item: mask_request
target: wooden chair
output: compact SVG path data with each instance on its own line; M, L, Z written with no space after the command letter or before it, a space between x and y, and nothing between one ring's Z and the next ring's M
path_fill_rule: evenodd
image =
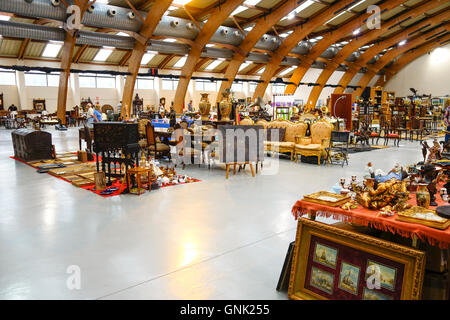
M171 160L170 147L170 146L166 144L159 142L156 137L153 125L152 125L150 121L146 126L146 135L148 154L153 153L155 158L161 158L165 155L167 155Z
M385 122L384 126L382 129L384 141L384 145L387 146L390 139L394 141L394 146L399 146L400 137L399 133L392 129L389 124L388 122Z
M405 134L405 139L407 139L407 136L408 130L406 129L405 122L401 121L400 117L398 115L392 116L391 120L391 124L392 130L396 131L400 136L400 141L404 132Z
M419 135L420 137L420 141L422 141L424 129L424 122L415 117L411 117L410 123L411 121L411 127L409 130L410 136L410 140L414 140L414 135L416 135L416 139L419 140Z

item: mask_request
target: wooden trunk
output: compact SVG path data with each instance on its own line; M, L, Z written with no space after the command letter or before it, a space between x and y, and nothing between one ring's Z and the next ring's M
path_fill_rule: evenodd
M41 160L48 159L52 159L53 148L52 145L52 137L50 133L43 131L36 131L28 129L19 129L12 132L12 137L15 157L25 161Z

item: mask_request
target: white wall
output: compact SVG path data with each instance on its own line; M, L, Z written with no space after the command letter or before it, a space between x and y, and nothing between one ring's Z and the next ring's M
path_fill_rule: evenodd
M389 80L385 86L385 89L391 91L395 91L397 96L407 96L412 94L409 88L415 88L419 94L430 94L433 96L442 96L450 94L450 45L446 45L446 46L435 49L429 54L426 54L418 58L407 65Z

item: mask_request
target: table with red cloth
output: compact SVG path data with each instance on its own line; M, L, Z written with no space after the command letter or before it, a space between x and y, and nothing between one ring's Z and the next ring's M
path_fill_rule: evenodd
M310 215L320 217L330 217L343 222L353 223L366 226L400 235L407 238L417 238L434 246L438 246L443 249L448 249L450 242L450 227L444 230L433 228L420 224L405 222L396 220L396 213L392 216L385 216L379 215L379 210L370 210L358 205L357 209L345 210L339 207L334 207L310 202L303 200L298 200L292 208L292 213L297 220L300 217ZM435 199L439 206L448 204L440 199L438 194ZM416 205L415 197L413 195L409 201L412 205ZM430 207L431 210L436 207Z

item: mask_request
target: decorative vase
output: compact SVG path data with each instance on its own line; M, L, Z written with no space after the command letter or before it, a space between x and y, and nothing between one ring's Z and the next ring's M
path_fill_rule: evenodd
M202 121L206 121L209 120L209 116L211 107L211 103L209 102L208 97L209 94L205 93L202 93L201 95L202 97L199 104L199 108L201 115L201 119Z
M223 99L220 103L219 105L221 117L221 120L225 121L229 121L230 119L230 115L232 107L232 105L230 101L229 100L229 93L223 93Z
M418 185L418 189L416 193L416 201L417 205L426 209L428 209L430 204L430 195L427 188L427 184L421 184L423 183L419 184Z

